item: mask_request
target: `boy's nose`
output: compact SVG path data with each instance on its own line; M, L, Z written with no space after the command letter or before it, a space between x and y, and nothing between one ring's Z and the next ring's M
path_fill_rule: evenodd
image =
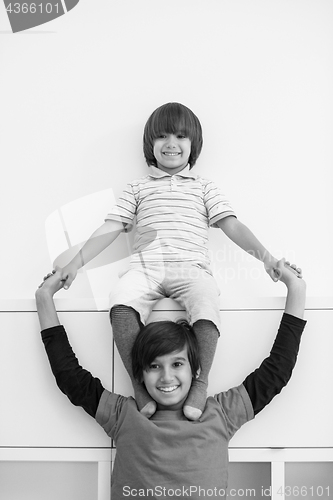
M175 136L171 135L169 137L168 135L167 143L166 141L167 146L171 148L175 147Z
M162 382L167 383L173 380L173 377L172 370L168 369L164 369L161 375L161 381L164 381Z

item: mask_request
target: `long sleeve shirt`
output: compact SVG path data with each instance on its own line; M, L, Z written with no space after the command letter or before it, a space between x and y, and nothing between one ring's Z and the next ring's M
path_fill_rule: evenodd
M246 377L243 383L250 397L255 415L259 412L279 393L289 380L297 358L301 336L306 323L305 321L287 314L284 314L274 343L269 356L261 363L260 367ZM81 367L71 347L64 327L61 325L42 331L42 338L50 364L58 386L74 405L81 406L90 416L95 417L100 398L104 389L99 379L94 377L88 371Z
M279 393L289 380L296 361L305 321L284 313L274 344L269 356L237 387L208 398L205 410L198 422L187 421L181 410L171 411L157 411L150 420L140 414L136 406L135 400L112 393L103 387L99 379L94 377L80 366L71 348L63 326L56 326L42 332L42 337L57 384L74 405L79 405L97 421L115 442L117 451L112 478L112 500L127 496L149 496L155 498L168 498L167 490L177 491L175 495L186 497L191 493L191 498L199 498L210 489L226 490L227 486L228 466L228 445L231 438L243 424L250 420L260 411Z

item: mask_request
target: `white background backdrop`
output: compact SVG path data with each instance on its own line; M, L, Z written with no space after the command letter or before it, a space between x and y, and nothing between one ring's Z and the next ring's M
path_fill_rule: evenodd
M52 265L45 235L45 222L50 214L65 204L110 187L118 197L126 182L147 172L142 152L142 131L147 118L156 107L168 101L179 101L191 108L200 118L204 133L204 149L195 168L197 173L215 180L231 200L239 217L277 257L285 255L302 266L308 283L308 295L325 304L332 295L332 173L333 3L329 0L170 0L166 3L158 0L82 0L72 11L52 22L21 33L12 34L4 7L0 7L0 130L1 276L0 299L32 299L37 285ZM224 295L280 296L284 291L269 280L258 263L236 251L234 246L223 254L233 269L228 279L220 252L226 242L219 230L211 230L213 264ZM81 274L68 296L85 297L90 293ZM248 270L245 274L239 271L244 264Z

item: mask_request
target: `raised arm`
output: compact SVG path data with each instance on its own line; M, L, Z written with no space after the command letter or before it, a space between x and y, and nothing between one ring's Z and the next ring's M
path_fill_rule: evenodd
M98 378L94 378L89 372L81 367L69 343L65 329L60 323L55 307L53 297L55 293L63 287L63 282L61 278L61 273L58 269L55 273L50 275L38 289L35 294L37 310L41 329L41 335L50 364L53 373L57 384L60 389L70 400L74 405L82 407L90 416L95 417L100 398L104 390L103 386Z
M234 216L227 216L216 223L228 237L236 244L245 251L254 257L263 262L264 265L267 272L274 281L278 281L278 279L274 273L274 268L277 264L278 260L272 256L251 231L248 227L241 222Z
M285 309L275 341L269 356L261 363L260 367L248 376L243 383L250 397L255 414L261 411L282 389L288 382L290 378L297 359L301 337L303 331L306 323L303 319L305 302L306 286L304 281L298 277L298 273L285 263L284 259L278 262L277 271L278 279L284 283L287 287L287 296Z

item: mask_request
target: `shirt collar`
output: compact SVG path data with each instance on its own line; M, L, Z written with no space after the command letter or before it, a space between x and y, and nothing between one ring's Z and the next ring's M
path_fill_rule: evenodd
M152 164L149 168L152 170L149 173L150 176L154 178L160 178L169 176L169 177L173 176L168 173L161 170L153 165ZM195 179L197 175L192 174L188 165L181 171L173 175L177 175L186 178L190 178Z

